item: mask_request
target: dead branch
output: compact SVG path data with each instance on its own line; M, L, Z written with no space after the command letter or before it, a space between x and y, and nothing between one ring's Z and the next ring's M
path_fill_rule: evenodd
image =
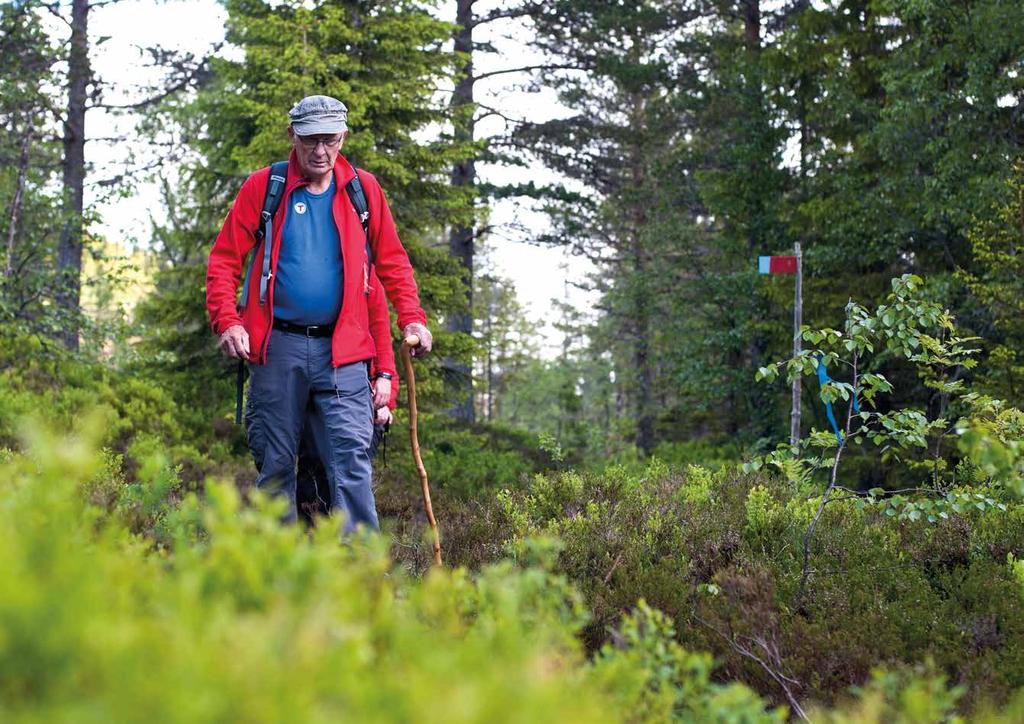
M762 668L779 686L782 690L794 713L804 721L810 721L805 712L790 688L790 684L799 685L798 681L781 673L774 668L767 662L742 644L733 637L727 635L694 612L693 618L700 624L717 635L741 656L752 661Z

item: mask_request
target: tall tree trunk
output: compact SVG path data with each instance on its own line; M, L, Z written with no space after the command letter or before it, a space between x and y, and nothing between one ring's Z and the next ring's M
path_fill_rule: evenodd
M635 247L635 270L638 276L634 305L636 336L634 355L635 372L638 384L635 392L637 421L636 445L646 455L651 455L655 445L655 418L653 410L652 398L655 378L650 349L651 320L650 301L644 276L649 272L642 243L638 241Z
M454 48L456 52L465 54L466 60L456 85L451 103L456 115L454 134L456 142L471 142L474 137L475 125L471 109L474 99L473 52L473 6L476 0L457 0L456 30L454 38ZM450 254L458 260L466 272L465 298L466 302L465 312L452 315L447 322L448 331L472 334L473 328L472 306L473 296L474 232L473 226L463 226L451 229L449 240ZM468 422L475 421L475 411L473 401L471 368L468 364L451 361L447 364L450 371L449 379L455 388L456 402L451 413L455 418ZM476 185L475 159L471 157L453 166L451 173L451 185L457 188Z
M752 51L759 51L761 46L761 19L760 0L744 0L744 9L743 13L744 23L744 39L747 48Z
M487 350L486 355L486 388L487 392L486 399L485 415L488 422L493 421L494 406L493 402L494 396L493 351L494 347L493 330L493 319L495 311L493 287L489 283L488 288L486 327Z
M643 233L648 220L646 206L636 200L636 194L647 183L646 160L643 148L634 144L630 156L630 180L632 187L629 231L634 280L632 284L633 294L633 322L635 333L633 361L635 378L637 382L634 394L637 425L635 445L646 455L650 455L655 446L655 418L653 410L653 397L655 375L651 349L651 301L648 287L649 261ZM637 129L637 137L644 137L646 98L634 97L632 104L633 128Z
M13 275L14 267L14 254L18 225L23 199L29 161L29 150L31 138L31 122L26 118L21 145L15 191L10 210L4 271L5 278L9 278Z
M747 112L755 114L758 125L755 132L760 135L770 132L764 112L766 103L762 78L761 60L762 50L762 35L761 31L762 17L760 0L745 0L744 17L744 44L747 54L747 71L744 82L747 86L744 91L749 96L745 107ZM763 429L756 431L759 436L768 435L772 433L771 419L764 414L770 408L766 389L762 387L752 387L748 399L748 409L742 413L750 422L758 422ZM751 334L744 368L755 371L762 363L768 343L755 324L750 325ZM750 225L747 240L749 258L765 252L766 236L771 233L769 229ZM751 313L754 320L764 315L765 303L755 276L751 296ZM759 198L758 212L763 211L764 197Z
M68 350L77 351L78 347L82 258L83 208L85 169L85 121L88 85L91 75L88 53L88 0L72 0L71 42L68 69L69 88L67 113L64 128L63 190L64 194L64 226L61 234L58 254L59 290L56 302L66 314L64 342Z

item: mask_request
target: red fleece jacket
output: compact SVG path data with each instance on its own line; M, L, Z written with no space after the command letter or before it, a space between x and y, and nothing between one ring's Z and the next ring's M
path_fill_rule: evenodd
M208 312L214 333L219 335L233 325L243 325L249 336L251 362L263 365L273 320L274 281L283 227L290 204L282 203L272 222L271 277L265 303L259 304L259 283L266 243L256 250L245 308L237 309L237 291L242 278L245 257L253 249L270 171L268 167L254 173L243 183L209 255L206 296ZM332 362L334 366L376 358L378 354L371 328L369 310L372 289L361 223L344 188L356 173L348 161L339 155L334 168L336 187L332 210L342 249L344 280L342 306L332 338ZM374 258L373 269L396 310L400 329L413 322L426 323L426 315L420 305L418 291L407 254L398 237L393 218L381 187L372 174L361 170L359 175L370 210L370 244ZM301 175L293 152L289 157L284 196L286 200L294 189L307 183ZM386 338L390 346L390 329Z

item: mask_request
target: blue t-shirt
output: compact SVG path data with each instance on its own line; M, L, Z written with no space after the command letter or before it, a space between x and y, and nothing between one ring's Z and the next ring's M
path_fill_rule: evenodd
M319 194L311 193L307 187L300 187L290 194L277 266L274 293L274 318L297 324L308 325L332 324L336 321L341 309L343 292L343 266L339 234L333 218L331 209L336 186L333 177L329 189Z

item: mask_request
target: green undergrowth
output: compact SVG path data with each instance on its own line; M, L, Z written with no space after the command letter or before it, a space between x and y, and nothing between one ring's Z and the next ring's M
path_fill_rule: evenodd
M503 488L516 488L525 485L533 474L553 466L553 461L539 446L536 436L517 430L498 426L466 425L436 414L421 414L419 421L419 437L424 465L430 473L433 486L449 497L466 500L477 496L491 494ZM388 441L386 464L391 473L388 478L401 481L418 479L412 462L406 410L400 407ZM383 468L384 460L378 455L377 466Z
M683 442L662 447L670 463L631 459L581 472L570 470L558 445L506 429L450 426L427 416L421 429L448 569L433 571L418 480L410 464L406 428L399 424L392 436L386 468L378 463L377 498L385 535L338 546L336 521L324 521L310 533L277 525L274 507L252 493L252 466L226 418L200 430L157 385L99 364L41 355L18 367L5 363L32 349L10 348L0 354L0 590L0 719L14 721L327 719L406 720L429 708L452 721L754 721L781 716L770 707L804 708L823 721L939 721L969 711L973 720L1018 721L1024 708L1016 693L1024 686L1024 510L1011 485L995 484L1000 449L987 443L957 468L958 486L927 500L836 490L809 545L808 578L801 591L803 540L820 500L820 489L798 477L738 470L735 448ZM34 433L22 433L26 415L36 420Z
M444 721L726 721L781 721L784 712L770 712L758 696L742 685L722 685L711 681L712 659L685 651L674 642L671 621L642 604L618 624L617 640L588 661L576 635L590 617L573 585L550 569L554 544L524 544L524 565L498 561L470 575L465 569L439 569L417 579L392 566L384 537L370 536L339 545L336 526L321 525L309 533L277 523L278 508L256 496L247 507L231 483L209 482L201 499L192 492L175 501L173 477L158 454L140 466L150 476L136 493L119 474L117 458L95 452L96 437L53 437L36 430L21 454L5 453L0 468L0 636L0 719L7 721L330 721L411 721L427 712Z
M87 416L99 408L103 414L93 418L98 444L123 456L124 467L132 478L139 459L150 449L158 448L176 465L183 484L198 490L207 475L234 469L244 453L244 436L227 420L204 414L199 410L182 407L168 391L146 374L118 368L83 355L72 355L44 340L14 333L0 325L0 447L19 449L18 425L29 416L54 431L69 433Z
M930 662L936 674L958 687L957 705L966 710L990 702L1008 702L1024 684L1024 581L1019 562L1024 552L1024 505L1004 491L987 490L988 504L966 505L933 523L923 517L895 514L884 499L871 504L856 494L842 494L826 507L809 546L808 581L801 593L804 537L821 499L775 476L724 469L716 473L695 465L677 473L655 460L640 475L626 468L611 468L602 473L565 473L536 477L529 489L502 493L493 529L505 538L505 550L517 558L526 542L539 535L555 536L564 543L554 568L578 585L593 616L581 632L588 649L595 651L611 639L617 617L641 598L676 620L677 641L688 649L713 651L723 680L741 680L775 702L786 703L788 694L799 700L832 704L842 700L853 686L863 686L878 667L900 670Z

